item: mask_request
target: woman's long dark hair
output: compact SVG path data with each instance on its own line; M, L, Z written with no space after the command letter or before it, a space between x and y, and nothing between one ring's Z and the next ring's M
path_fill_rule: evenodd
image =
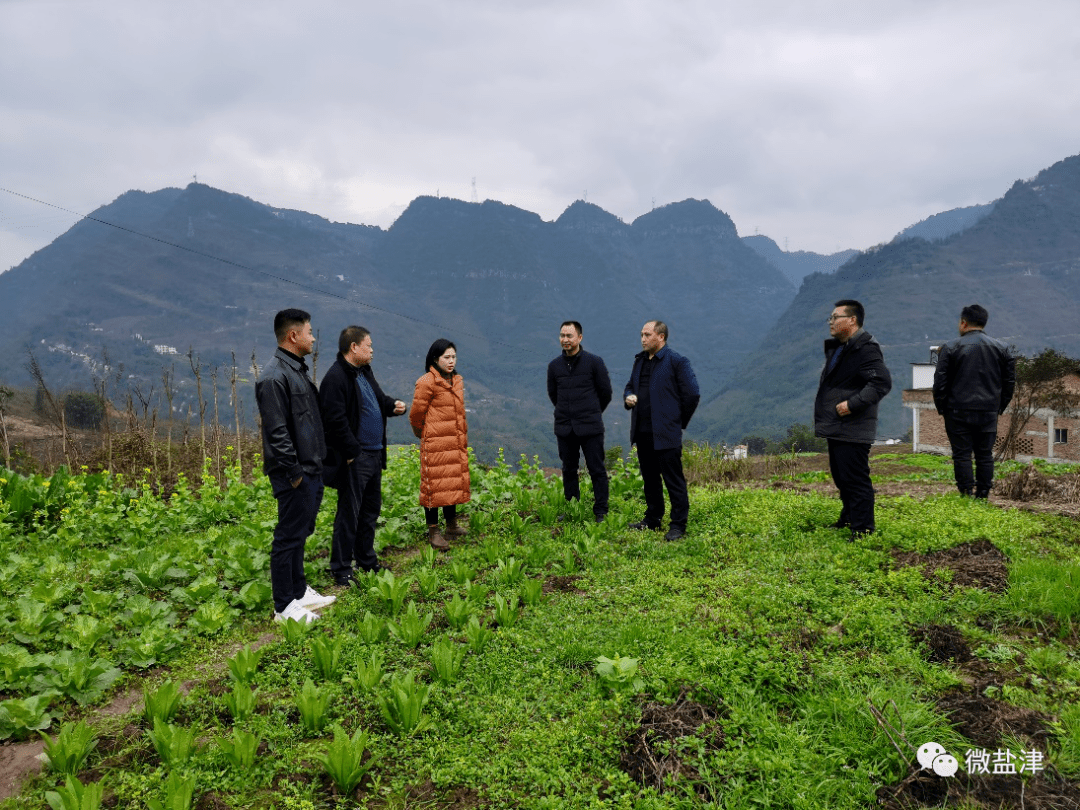
M438 373L443 373L436 362L450 347L456 351L456 345L452 342L445 338L441 338L434 341L428 351L425 362L425 371L429 371L433 366ZM450 375L457 374L456 370Z

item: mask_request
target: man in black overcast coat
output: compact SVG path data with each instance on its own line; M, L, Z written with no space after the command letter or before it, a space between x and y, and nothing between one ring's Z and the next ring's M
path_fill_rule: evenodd
M863 328L864 308L857 300L845 299L836 303L829 320L831 338L824 345L826 362L822 371L814 409L815 435L827 439L831 474L843 504L840 516L833 527L850 529L853 537L875 532L874 491L870 477L869 450L876 436L878 403L891 389L892 382L879 345Z
M559 337L563 352L549 364L547 376L548 395L554 407L554 426L562 466L564 495L567 500L580 499L579 474L579 460L582 453L593 485L594 503L593 512L597 522L602 522L608 511L609 491L607 472L605 466L603 412L612 400L612 389L608 372L602 359L581 349L582 325L575 321L566 321L561 325Z

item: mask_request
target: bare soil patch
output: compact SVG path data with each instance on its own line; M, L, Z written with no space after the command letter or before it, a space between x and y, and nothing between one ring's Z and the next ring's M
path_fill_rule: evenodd
M44 764L36 757L44 751L42 740L0 745L0 800L20 794L23 783L30 775L40 773Z
M877 792L878 806L888 810L905 810L928 807L980 807L997 810L1080 810L1080 784L1074 781L1059 780L1042 772L1025 782L1021 776L999 775L975 775L960 773L953 777L944 778L922 768L913 772L898 784L880 787Z
M986 538L979 538L970 542L961 544L952 548L925 554L894 551L893 558L899 567L921 567L927 579L933 579L939 570L951 571L951 581L954 586L974 587L1001 594L1007 589L1008 573L1007 566L1008 558Z
M959 733L979 746L985 748L996 748L1007 735L1028 741L1032 748L1046 752L1051 734L1049 717L1033 710L1023 708L989 698L977 691L967 692L949 692L937 700L937 708L948 717Z
M934 663L945 664L953 663L958 664L966 663L972 659L972 653L970 647L957 627L951 625L926 624L912 629L911 636L916 642L925 644L929 651L928 660Z
M677 741L692 735L703 739L707 750L720 750L725 743L725 736L719 721L719 713L716 709L687 699L688 690L684 689L673 705L651 702L644 704L640 724L627 739L620 761L620 768L641 785L654 788L661 792L673 790L689 782L698 794L708 798L711 793L707 786L696 784L701 777L696 769L681 758Z
M576 587L574 583L581 579L581 575L565 575L561 576L549 576L544 581L542 591L545 595L555 592L579 594L583 596L586 592Z

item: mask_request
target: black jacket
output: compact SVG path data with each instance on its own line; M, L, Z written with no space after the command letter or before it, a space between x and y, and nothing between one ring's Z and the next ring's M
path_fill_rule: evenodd
M879 401L891 391L892 382L879 345L868 332L860 329L847 343L835 367L827 373L829 361L842 343L833 337L824 342L826 363L822 370L814 408L815 436L854 443L871 444L875 439ZM849 415L841 417L836 411L836 405L846 400L851 411Z
M325 447L316 387L301 369L307 366L279 347L264 369L262 375L256 384L256 396L262 424L264 471L267 475L274 473L283 474L291 481L303 475L321 475Z
M962 410L1004 413L1015 391L1015 360L1004 343L984 334L981 330L970 330L958 338L943 345L940 349L934 377L933 392L935 406L939 414Z
M361 413L361 399L357 383L357 375L362 374L370 385L378 402L382 415L382 468L387 467L386 438L386 417L394 415L395 400L383 393L374 376L369 364L357 368L348 363L339 351L336 360L324 377L319 388L319 402L327 451L324 462L323 480L329 486L337 488L341 474L348 460L356 458L362 450L357 437Z
M602 358L581 349L577 356L571 358L562 354L550 362L547 373L547 387L549 398L554 406L554 431L557 436L567 436L572 433L584 437L605 433L602 413L612 400L612 388L608 372Z

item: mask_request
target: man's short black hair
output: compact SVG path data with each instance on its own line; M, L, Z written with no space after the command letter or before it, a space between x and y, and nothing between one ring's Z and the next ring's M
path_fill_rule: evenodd
M968 325L979 328L985 327L988 319L988 313L986 309L978 304L963 307L961 317Z
M654 332L662 336L666 343L668 339L668 329L667 324L657 319L650 322L654 324Z
M859 301L852 299L843 299L834 303L834 307L845 307L847 315L855 317L857 325L860 329L863 325L865 312L863 305Z
M362 326L352 325L344 328L339 337L339 350L342 355L346 354L353 343L362 343L367 336L370 335L370 331Z
M560 332L563 326L564 327L568 325L573 327L579 336L583 334L583 330L581 324L576 321L571 320L569 321L564 321L560 326Z
M283 343L290 329L301 327L306 323L310 323L311 318L310 314L302 309L290 308L279 311L276 315L274 321L274 330L276 338L279 344Z

